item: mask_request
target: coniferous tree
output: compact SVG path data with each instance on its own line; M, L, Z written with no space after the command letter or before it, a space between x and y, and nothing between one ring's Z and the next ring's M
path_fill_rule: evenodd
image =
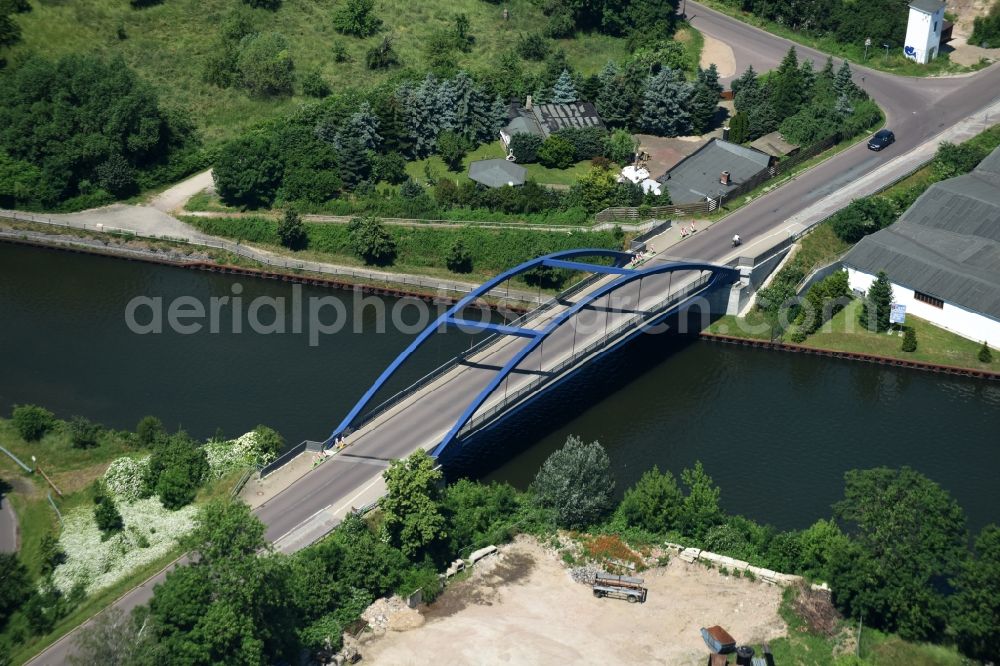
M699 68L697 78L694 85L690 108L692 125L695 133L703 134L709 130L719 103L719 99L722 92L722 87L719 83L718 71L714 63L707 69Z
M690 104L692 89L675 71L669 68L663 68L659 73L649 78L646 89L643 95L642 112L640 123L644 131L661 136L679 136L687 134L691 131L692 124L690 110Z
M730 121L729 141L736 144L747 142L748 134L748 119L747 114L741 111L736 113Z
M414 142L406 123L406 117L402 105L397 96L394 94L387 97L377 108L378 128L382 138L382 150L389 152L394 152L406 156L413 156Z
M917 338L915 330L911 327L907 327L904 332L904 336L901 348L903 352L914 352L917 348Z
M368 102L362 102L358 110L350 116L338 133L335 143L339 147L343 142L356 139L366 150L377 150L381 144L382 138L378 133L379 125L379 118L372 111Z
M572 77L567 69L563 69L553 87L552 98L552 103L562 104L571 103L577 101L578 97Z
M802 62L799 68L799 76L801 80L803 91L803 96L807 99L817 79L817 75L814 69L813 62L807 59Z
M611 128L624 127L628 124L632 109L627 96L623 94L624 76L614 62L608 62L600 74L601 88L595 102L595 106L605 123Z
M353 189L362 181L367 179L371 172L371 163L364 145L358 137L344 137L341 145L337 151L337 159L342 180L346 188Z
M792 46L776 70L768 80L767 86L770 90L770 98L776 114L779 121L794 115L800 108L805 98L801 73L799 67L796 49Z
M819 75L821 78L825 78L830 80L834 80L835 76L834 71L834 64L832 56L828 56L823 68Z
M871 331L880 332L888 330L891 306L893 296L892 287L887 275L884 271L879 271L875 280L869 289L862 304L861 315L861 324Z
M759 86L756 72L750 64L745 71L737 78L733 80L730 84L731 89L735 97L741 90Z
M981 363L988 364L992 362L992 353L986 341L984 341L978 353L978 359Z
M858 96L860 89L853 83L852 76L852 72L848 62L845 60L837 72L834 81L834 91L839 96L844 95L852 98Z

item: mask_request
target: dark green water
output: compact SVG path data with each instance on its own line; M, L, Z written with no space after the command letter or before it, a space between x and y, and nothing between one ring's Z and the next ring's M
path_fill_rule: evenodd
M646 340L615 361L624 367L617 383L588 378L561 389L579 402L584 394L597 396L524 422L520 452L488 475L524 486L542 461L570 433L601 441L609 450L620 490L654 464L676 472L700 459L722 488L725 507L779 527L800 527L829 514L829 505L841 496L843 471L858 467L911 465L949 488L967 511L972 529L1000 519L1000 385L878 366L696 342L684 344ZM141 416L151 413L200 437L219 429L237 435L262 422L281 430L290 442L325 437L360 395L411 338L407 334L374 332L374 305L363 311L363 333L353 333L351 293L305 288L302 296L333 297L345 303L350 330L320 339L320 345L311 347L306 334L234 334L224 310L219 333L136 335L125 326L125 305L136 295L207 298L232 295L235 278L173 268L0 244L0 411L8 413L13 403L39 403L63 417L79 414L115 427L132 428ZM466 335L436 335L426 351L394 386L399 389L470 342ZM245 303L257 296L293 297L288 283L240 279ZM407 308L402 320L414 324L415 308ZM387 298L383 305L390 310L397 302Z

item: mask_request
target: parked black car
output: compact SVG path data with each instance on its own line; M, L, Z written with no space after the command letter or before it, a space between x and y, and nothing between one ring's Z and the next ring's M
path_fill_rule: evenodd
M868 142L867 146L870 150L879 151L893 143L895 139L893 132L887 129L882 129L875 134Z

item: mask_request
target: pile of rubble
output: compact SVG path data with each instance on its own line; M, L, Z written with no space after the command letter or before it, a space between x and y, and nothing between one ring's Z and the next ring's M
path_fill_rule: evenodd
M595 565L584 565L586 566L576 567L569 570L570 577L576 582L589 585L593 584L598 573L603 573L603 570L599 567Z
M406 610L410 610L405 600L395 595L387 599L381 598L376 600L367 608L361 613L361 618L365 620L373 631L379 632L388 630L392 616Z

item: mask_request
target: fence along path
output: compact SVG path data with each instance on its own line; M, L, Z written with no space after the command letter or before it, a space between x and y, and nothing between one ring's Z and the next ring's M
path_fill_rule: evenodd
M240 243L212 237L199 236L183 237L169 235L145 234L130 229L99 224L90 224L73 220L59 220L36 214L0 209L0 217L21 221L109 234L122 237L166 241L223 250L273 267L368 280L462 294L472 291L477 285L458 281L444 280L416 275L341 266L319 262L292 260L273 253ZM540 303L544 297L532 292L512 289L508 290L494 289L488 295L493 297L507 299L513 297L517 300L532 303Z

